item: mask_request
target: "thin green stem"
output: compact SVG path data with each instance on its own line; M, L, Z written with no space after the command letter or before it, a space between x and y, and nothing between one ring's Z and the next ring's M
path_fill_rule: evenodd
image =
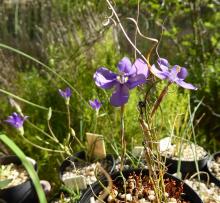
M97 110L95 115L94 126L94 134L96 132L97 126L97 122L99 114L99 111Z
M40 146L32 142L26 138L27 137L22 136L22 139L26 141L26 142L39 149L51 152L62 153L66 152L64 151L51 149L43 147Z
M125 106L123 105L121 106L120 117L120 127L121 143L122 150L121 153L121 160L120 171L122 171L124 167L124 162L126 149L125 136L125 129L124 120L124 116Z
M51 127L50 122L48 119L47 123L49 131L51 135L50 137L49 134L46 133L49 137L51 139L57 143L59 143L59 141L55 135Z
M47 112L49 108L42 106L39 105L31 102L27 100L13 94L7 91L0 88L0 92L14 98L30 105L36 107L40 109L47 110Z
M55 136L55 138L51 136L36 125L31 122L28 120L26 120L26 124L27 123L32 127L46 136L52 140L57 143L59 142Z
M69 104L66 104L67 112L67 117L68 127L68 131L70 131L71 127L71 118L70 111Z

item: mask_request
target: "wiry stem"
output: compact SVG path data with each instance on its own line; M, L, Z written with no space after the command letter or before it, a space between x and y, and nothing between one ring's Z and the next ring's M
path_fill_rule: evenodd
M97 122L99 114L99 111L97 110L95 115L94 128L94 134L96 132L97 126Z
M25 141L33 146L42 150L48 151L51 152L64 153L65 151L51 149L42 147L32 142L23 136L22 137Z
M128 41L137 52L148 65L149 65L149 62L145 57L135 45L131 40L127 34L123 26L122 25L117 13L116 12L113 7L109 0L106 0L106 2L107 2L115 17L117 22L119 25L124 35Z
M68 127L68 131L70 131L71 127L71 118L70 111L69 104L66 104L67 111L67 115Z
M165 87L162 91L160 95L156 101L151 112L151 119L158 108L163 99L167 93L168 89L168 88L171 83L168 83L166 87L165 85Z

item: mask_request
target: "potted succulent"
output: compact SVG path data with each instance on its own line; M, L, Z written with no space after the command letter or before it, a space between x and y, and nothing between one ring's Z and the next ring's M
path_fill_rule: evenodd
M216 185L220 186L220 152L215 152L217 153L212 154L209 159L207 163L206 169L210 175L211 181L213 181Z
M17 156L13 155L9 155L5 156L1 156L0 159L0 179L2 184L0 190L0 199L1 199L9 203L16 203L20 202L24 203L35 202L37 201L37 198L35 190L31 180L30 179L28 174L25 169L21 164L21 162ZM33 165L35 169L36 170L37 170L37 166L36 162L32 159L27 157L27 158ZM3 183L4 180L4 185Z

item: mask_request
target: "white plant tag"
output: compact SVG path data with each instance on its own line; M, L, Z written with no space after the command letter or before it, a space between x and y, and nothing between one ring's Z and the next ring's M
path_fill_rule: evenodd
M92 153L92 155L94 158L98 158L102 159L106 157L106 152L104 139L102 135L101 135L90 133L87 132L86 135L88 145L88 149L89 153Z
M144 153L144 147L142 146L135 146L132 151L132 154L136 157L143 157Z
M83 190L87 188L86 180L85 176L81 175L76 175L73 177L67 177L63 178L63 181L65 185L66 186L71 189L74 190Z
M160 147L160 152L163 152L168 150L172 147L171 138L172 137L166 137L162 139L161 139L159 143Z

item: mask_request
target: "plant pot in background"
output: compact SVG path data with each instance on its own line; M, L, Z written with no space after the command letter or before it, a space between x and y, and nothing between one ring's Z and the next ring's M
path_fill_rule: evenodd
M177 178L167 173L164 175L164 179L166 179L168 178L172 180L176 181L177 184L183 184L183 193L181 197L185 200L187 201L187 200L191 202L189 203L202 203L202 201L195 191L190 187L186 184ZM97 182L92 185L92 191L91 188L89 188L84 193L79 201L79 203L90 203L90 198L95 196L94 195L94 193L97 197L102 190L103 192L103 187L98 183L100 182ZM132 170L125 170L123 171L123 175L126 179L132 174L135 172L136 175L138 175L142 172L142 176L148 175L148 170L146 169L138 169L134 170L130 169ZM115 184L116 181L120 182L123 182L123 180L120 174L120 172L117 172L113 174L112 173L111 178ZM106 187L108 183L106 178L102 178L101 181ZM106 199L105 200L107 203Z
M71 186L73 190L76 187L73 185L78 184L75 186L79 187L80 190L82 190L86 189L88 185L93 183L97 180L95 179L91 180L91 182L84 178L86 176L84 175L80 175L76 178L72 177L68 178L65 178L65 173L66 171L70 171L76 169L79 171L84 168L98 161L105 170L110 174L114 171L115 165L115 160L113 156L109 154L106 155L106 158L99 160L94 160L90 162L87 161L86 152L84 151L82 151L75 154L75 155L70 157L65 160L64 161L61 165L59 174L62 181L66 186L71 188ZM93 173L92 171L88 171L88 173L92 172Z
M180 172L182 173L183 177L187 174L192 174L196 172L197 172L196 164L195 160L188 160L182 158L182 156L180 162L181 160ZM162 155L162 157L165 161L166 165L168 168L168 173L172 174L177 172L178 166L179 158L174 158L171 156L166 156L161 153ZM205 167L209 158L209 156L207 152L203 149L204 153L204 156L197 160L198 167L199 171L203 170ZM169 149L172 145L171 143L170 145L170 140L167 140L170 138L165 138L161 140L160 143L164 141L165 148ZM202 148L197 145L191 144L197 147ZM191 156L193 152L189 153ZM160 147L161 149L161 146Z
M37 202L37 197L34 186L31 180L29 178L28 180L18 185L10 187L4 189L0 189L0 199L5 201L8 203L33 203ZM8 156L4 156L0 157L0 165L8 165L11 163L18 165L21 165L21 161L20 160L17 156L13 155L6 155ZM33 165L35 170L37 171L37 162L30 158L28 158Z
M220 201L220 187L219 187L214 183L211 181L210 180L210 176L207 172L203 171L199 171L186 179L184 179L184 182L194 189L195 192L197 193L204 203L219 203Z
M216 173L220 173L220 151L218 152L217 152L211 155L207 163L206 169L210 176L211 182L213 182L220 187L220 177L219 179L216 175ZM213 165L214 163L215 162L218 164L215 164L215 166ZM218 159L218 163L217 163L217 159Z
M183 176L189 173L191 174L197 172L196 165L195 161L189 161L181 160L181 164L180 171L183 175ZM170 173L172 174L177 172L178 164L178 160L177 160L170 158L167 157L166 160L166 165L168 168L168 173ZM204 158L197 161L199 170L200 171L204 169L207 163L209 157L208 155L204 157Z

